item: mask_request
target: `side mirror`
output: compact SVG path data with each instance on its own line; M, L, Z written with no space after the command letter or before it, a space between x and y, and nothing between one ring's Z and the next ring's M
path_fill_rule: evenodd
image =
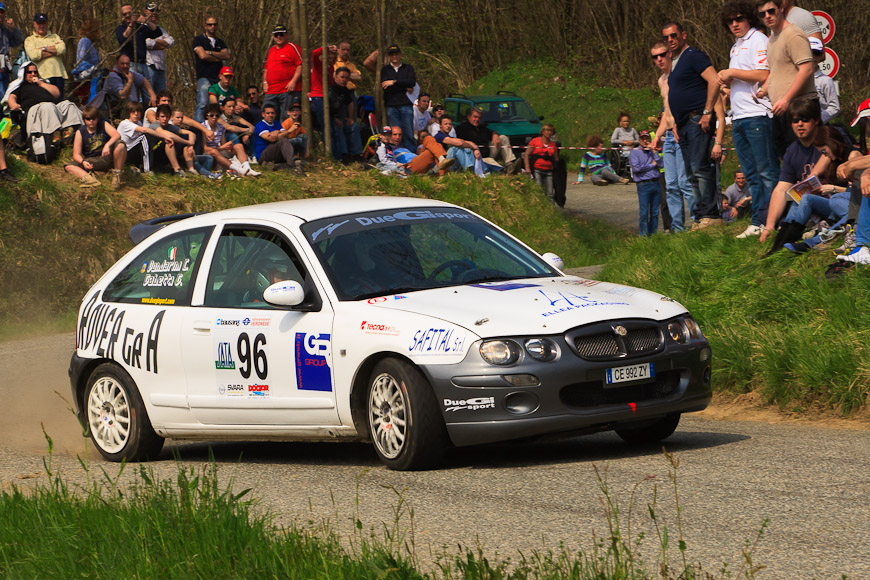
M548 252L542 255L542 257L546 262L560 271L564 270L565 266L563 260L557 255L551 252Z
M263 298L267 303L278 306L287 306L291 307L296 306L302 303L304 299L304 291L301 284L293 280L288 280L275 283L266 288L263 294Z

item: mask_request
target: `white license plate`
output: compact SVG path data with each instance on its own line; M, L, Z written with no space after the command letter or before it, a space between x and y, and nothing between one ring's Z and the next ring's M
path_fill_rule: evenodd
M606 383L611 384L652 378L655 376L653 363L645 363L635 365L606 369Z

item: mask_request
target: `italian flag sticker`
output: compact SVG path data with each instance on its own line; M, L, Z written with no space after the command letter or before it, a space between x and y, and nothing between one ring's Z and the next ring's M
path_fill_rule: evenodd
M168 249L168 259L172 260L176 260L175 259L177 251L177 247L174 246Z

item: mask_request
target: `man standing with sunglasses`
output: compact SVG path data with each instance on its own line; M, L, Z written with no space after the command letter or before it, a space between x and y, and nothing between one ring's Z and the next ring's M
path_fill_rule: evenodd
M768 38L758 30L760 26L753 5L748 2L731 0L721 10L722 25L733 34L736 40L730 52L729 68L718 72L718 79L722 88L729 91L732 114L732 137L739 161L751 193L752 203L752 216L750 225L736 238L744 238L760 235L764 226L770 196L777 183L779 171L779 161L773 142L773 124L770 100L757 97L758 89L766 82L770 72L767 59Z
M715 163L711 156L716 140L714 135L715 123L711 123L716 102L719 98L719 88L718 77L706 53L687 45L686 35L680 23L668 22L662 27L662 34L673 58L672 69L668 77L668 102L674 119L688 178L694 194L694 217L696 221L693 230L722 224L721 211L721 200L717 181Z
M219 74L225 63L231 59L230 51L224 41L216 36L218 23L215 16L207 16L204 23L204 34L194 38L192 46L194 53L197 78L197 104L194 118L201 123L204 119L204 109L209 103L209 87L219 82Z
M301 80L302 66L301 51L297 45L289 41L286 26L278 24L272 31L273 46L269 48L264 66L263 77L263 87L266 93L263 106L274 105L278 113L277 121L281 123L287 116L287 111L292 104L301 103Z
M768 47L768 57L770 72L768 79L759 92L759 96L769 96L775 121L775 145L779 154L784 155L786 147L794 141L795 136L786 113L790 103L797 99L819 100L813 81L813 59L808 38L801 28L786 21L782 0L758 0L755 5L759 16L771 32Z

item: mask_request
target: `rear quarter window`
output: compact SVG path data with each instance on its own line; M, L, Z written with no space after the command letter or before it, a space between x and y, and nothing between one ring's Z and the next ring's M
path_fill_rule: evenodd
M190 304L193 287L199 266L202 251L213 228L206 227L187 231L164 238L152 244L129 263L112 281L107 287L103 295L103 300L109 302L135 303L177 306L186 306Z

